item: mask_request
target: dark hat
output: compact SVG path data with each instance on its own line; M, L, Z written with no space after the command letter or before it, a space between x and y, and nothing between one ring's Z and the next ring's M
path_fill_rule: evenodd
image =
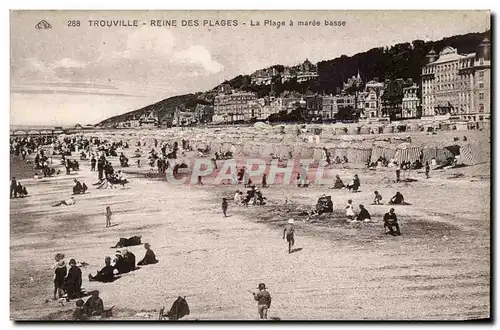
M76 302L76 306L81 307L84 305L84 301L82 299L78 299Z
M266 287L264 283L260 283L258 286L258 288L259 290L266 289Z
M69 264L71 265L75 264L73 265L76 265L76 260L74 259L70 259Z

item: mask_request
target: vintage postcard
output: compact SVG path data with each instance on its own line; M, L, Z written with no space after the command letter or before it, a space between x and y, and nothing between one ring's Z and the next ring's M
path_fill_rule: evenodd
M13 10L10 14L10 317L14 320L141 320L174 321L239 320L491 320L490 166L492 43L489 11L136 11Z

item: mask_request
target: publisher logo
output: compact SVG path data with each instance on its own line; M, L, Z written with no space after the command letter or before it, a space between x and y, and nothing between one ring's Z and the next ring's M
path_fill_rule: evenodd
M43 29L50 29L53 27L45 20L41 20L40 22L35 25L35 28L40 30Z

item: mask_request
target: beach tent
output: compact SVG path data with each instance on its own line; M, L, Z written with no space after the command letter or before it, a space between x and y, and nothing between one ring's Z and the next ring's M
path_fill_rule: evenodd
M372 148L365 144L361 143L359 144L355 144L348 147L347 152L347 156L349 163L366 163L371 156L372 150Z
M423 165L428 161L430 165L433 159L435 158L436 164L440 164L444 162L449 158L455 155L449 150L445 148L440 144L435 142L429 142L421 145L422 153L423 157L422 158ZM457 152L459 152L460 148L458 145Z
M394 133L394 126L390 125L385 125L387 126L383 126L382 130L384 134L390 133Z
M359 134L370 134L370 130L368 126L362 126L361 128L360 126Z
M488 156L487 149L489 146L489 144L485 145L486 144L474 143L469 143L461 146L460 149L460 160L462 164L469 165L475 165L489 162L490 160Z
M413 145L407 142L403 143L399 144L396 149L396 152L394 158L400 163L404 161L408 161L411 163L416 162L414 161L419 160L422 152L421 146Z

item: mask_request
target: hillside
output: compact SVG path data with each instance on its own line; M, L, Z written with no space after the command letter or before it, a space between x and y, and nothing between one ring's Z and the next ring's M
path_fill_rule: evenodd
M451 46L458 49L460 53L474 53L482 40L486 37L490 38L490 30L483 33L472 33L444 38L438 41L430 41L416 40L387 47L374 48L367 51L350 56L343 55L331 60L321 61L317 63L319 79L300 83L293 79L282 83L278 76L273 81L274 94L278 95L286 91L302 93L314 93L335 94L347 79L357 74L358 69L364 82L374 79L412 78L416 82L420 81L421 68L425 61L426 54L432 49L439 53L446 46ZM204 104L212 104L218 85L211 91L175 96L137 110L109 118L98 124L105 126L112 126L119 122L124 121L127 116L138 115L153 110L160 119L168 113L173 113L177 107L183 107L193 111L197 103ZM258 97L263 97L271 94L271 85L253 85L249 75L238 75L232 79L222 82L237 90L250 91L257 93ZM283 66L275 65L282 70Z

